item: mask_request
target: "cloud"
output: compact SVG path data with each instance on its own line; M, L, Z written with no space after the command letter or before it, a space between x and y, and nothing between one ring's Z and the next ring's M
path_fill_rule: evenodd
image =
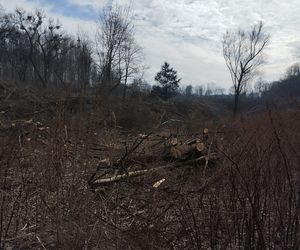
M35 8L42 7L36 2L38 1L29 1L25 0L21 1L17 0L11 0L7 1L3 0L0 0L0 3L6 11L13 11L17 8L22 8L26 10L27 11L31 11L35 9Z
M153 82L154 76L164 61L168 61L175 68L185 84L201 84L213 81L225 88L231 86L229 74L222 57L221 42L222 36L227 29L247 28L260 20L264 22L267 30L271 35L271 44L265 51L267 63L262 69L263 77L269 80L275 80L284 72L286 67L299 60L300 33L295 32L299 29L300 23L299 15L300 9L300 2L296 0L283 1L279 0L271 0L267 1L257 0L164 0L54 0L0 0L4 8L11 10L17 5L28 10L36 7L44 9L49 16L59 19L68 32L75 33L80 29L87 32L93 39L99 10L108 5L117 5L126 6L130 4L134 16L135 34L140 45L145 49L146 63L150 68L146 73L147 80Z
M156 0L152 0L147 2L147 8L140 9L136 9L137 14L136 23L138 30L138 37L148 53L148 59L153 68L157 69L157 61L172 60L184 77L183 81L195 84L203 82L215 81L228 88L231 83L228 72L222 57L221 44L222 36L227 29L236 29L239 27L246 29L261 20L266 24L266 29L271 35L271 46L265 50L267 64L262 68L263 76L270 80L275 80L284 72L286 67L297 60L295 53L296 44L300 44L300 34L295 33L300 25L300 21L297 16L300 10L300 3L295 0L287 2L274 0L270 1L230 0L207 1L169 0L162 1Z
M62 25L64 31L70 34L76 35L79 31L85 33L87 33L90 37L94 37L95 31L97 26L96 24L96 20L88 20L84 19L79 15L70 16L64 15L63 10L59 10L58 2L53 1L37 0L12 0L3 2L0 0L0 4L3 6L6 11L13 11L17 8L21 8L26 11L31 12L37 9L41 9L45 14L47 18L51 18L55 20L59 20ZM64 1L60 1L60 6L65 6L61 4Z
M88 7L86 6L91 7L95 9L100 9L104 7L108 2L107 0L65 0L68 2L75 5L83 6Z

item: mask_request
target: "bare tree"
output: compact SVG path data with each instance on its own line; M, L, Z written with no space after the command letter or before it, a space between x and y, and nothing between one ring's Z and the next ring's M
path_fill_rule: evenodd
M98 34L97 39L97 52L99 57L101 72L102 70L102 81L107 87L111 89L116 87L119 83L113 85L113 80L114 76L118 75L120 80L121 69L120 65L121 65L122 50L124 42L127 38L132 29L131 21L129 15L129 10L117 7L114 9L110 8L103 11Z
M207 83L207 84L205 92L205 96L209 96L213 95L213 88L215 87L215 83L211 82L213 83Z
M92 57L92 49L90 43L90 41L83 36L82 34L81 37L79 35L78 37L76 49L77 58L76 56L77 66L77 72L81 90L84 94L86 92L86 88L89 84L91 76L91 70L93 62Z
M299 76L300 74L300 63L295 63L286 70L286 76L284 76L288 79Z
M187 87L186 85L185 92L186 97L191 97L193 94L193 86L192 85L188 85Z
M199 97L202 97L204 94L204 87L202 84L196 87L196 92Z
M270 84L266 81L261 78L259 78L254 85L254 90L260 97L264 97L266 93L269 89Z
M0 37L2 39L4 39L7 35L7 34L11 32L12 31L12 27L9 19L9 15L5 15L4 13L1 13L2 12L1 7L0 5Z
M14 28L11 23L11 19L10 15L5 14L3 10L1 4L0 6L0 61L5 53L6 41L5 41L10 34L14 31Z
M28 42L22 33L18 32L14 32L14 33L11 32L9 36L6 38L9 42L10 46L7 46L8 60L11 67L11 72L15 71L16 72L18 76L18 80L25 82L26 80L26 74L28 70L29 61L28 58L28 49L29 45Z
M17 80L31 84L37 82L44 87L64 87L65 89L74 88L80 88L85 91L87 85L91 84L92 74L92 70L95 74L94 64L91 45L86 36L78 37L77 42L71 37L61 31L61 26L50 19L47 23L42 12L37 10L33 13L27 13L19 8L14 13L2 13L0 8L0 77L9 80Z
M264 31L262 22L260 22L253 26L249 32L244 31L240 29L236 32L227 31L224 36L222 41L223 49L223 54L225 61L230 73L233 85L234 93L234 105L233 112L235 116L238 110L239 100L240 95L245 89L247 84L256 71L256 70L263 62L262 57L262 53L264 49L269 43L269 35Z
M15 22L15 26L19 28L21 32L25 36L29 43L28 57L34 69L34 71L40 81L44 87L48 87L49 79L54 76L51 73L51 69L56 59L66 53L70 48L62 45L68 43L69 38L65 36L59 31L61 27L58 23L54 24L53 20L49 20L48 25L43 25L44 23L45 17L41 11L36 10L35 14L27 14L22 10L16 10Z
M129 78L134 78L141 70L141 62L143 58L142 48L136 43L134 36L134 27L132 23L132 15L129 7L123 7L118 6L108 9L104 9L100 22L99 30L97 38L97 53L99 57L102 83L111 91L118 87L122 83L124 84L123 99L125 99L127 86Z
M142 61L141 63L143 57L142 48L136 43L132 34L128 34L131 36L124 41L123 50L123 57L124 55L123 62L123 80L124 87L123 96L123 100L125 100L127 87L128 79L136 75L142 70L141 65Z

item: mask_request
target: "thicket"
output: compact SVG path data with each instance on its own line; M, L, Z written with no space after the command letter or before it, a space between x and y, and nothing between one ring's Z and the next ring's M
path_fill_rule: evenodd
M33 249L246 249L300 249L299 221L300 201L300 178L299 173L300 149L298 128L300 124L299 101L299 71L295 66L279 81L268 85L261 83L256 93L241 95L240 107L243 112L235 118L231 118L231 107L234 97L220 92L206 95L200 89L196 95L190 88L166 100L161 95L161 89L148 87L140 78L128 84L129 70L126 77L126 64L113 57L102 58L100 71L93 62L88 43L77 41L61 33L59 25L41 27L43 18L39 13L33 16L19 12L2 16L1 36L0 129L0 249ZM118 181L108 181L101 189L94 189L90 182L96 174L103 178L112 173L116 176L124 176ZM189 163L176 151L188 145L202 153L195 162L195 152L185 155ZM129 177L135 170L152 170L146 175ZM105 20L118 21L116 15ZM170 153L171 148L176 154L175 160Z

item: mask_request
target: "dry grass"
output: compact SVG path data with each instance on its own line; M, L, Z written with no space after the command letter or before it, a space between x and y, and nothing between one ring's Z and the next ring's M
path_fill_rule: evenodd
M300 125L300 114L297 110L280 113L273 111L254 117L246 117L224 122L216 129L211 129L216 136L219 160L207 168L203 174L204 169L196 165L187 168L165 169L155 171L149 175L130 179L105 186L101 192L93 192L87 183L101 159L108 158L113 161L121 157L134 140L134 135L115 130L105 129L101 127L103 117L99 117L96 111L80 108L77 115L70 115L66 101L55 101L53 112L48 116L43 113L35 114L22 120L14 121L7 116L1 120L0 175L0 248L35 249L299 249L299 196L300 188L299 177L300 143L298 129ZM159 156L143 161L144 166L160 166ZM153 184L162 179L166 179L158 188L154 188ZM192 135L185 131L180 137L187 139Z

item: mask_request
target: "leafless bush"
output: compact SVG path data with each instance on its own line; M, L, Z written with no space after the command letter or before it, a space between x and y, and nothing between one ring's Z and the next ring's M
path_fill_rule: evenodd
M274 110L256 117L246 117L225 122L216 129L211 129L208 143L214 142L214 146L218 148L219 159L205 169L199 164L192 164L188 167L162 168L147 175L127 179L106 185L95 193L88 185L91 176L99 165L100 160L107 158L112 162L116 161L136 143L134 134L124 133L117 129L103 128L103 117L97 105L79 103L79 113L70 115L66 99L56 100L50 116L36 112L31 119L1 121L0 142L1 177L0 182L0 244L1 248L86 249L278 249L299 249L299 134L297 130L299 126L299 111L276 112ZM145 147L139 151L139 158L135 158L136 162L127 160L124 170L138 164L146 168L150 165L160 167L166 163L158 157L158 152L151 158L143 158L143 150L148 153L149 147ZM191 135L187 131L177 136L182 139L187 139ZM113 171L112 166L109 164L100 171ZM158 180L166 179L157 187L153 186Z

